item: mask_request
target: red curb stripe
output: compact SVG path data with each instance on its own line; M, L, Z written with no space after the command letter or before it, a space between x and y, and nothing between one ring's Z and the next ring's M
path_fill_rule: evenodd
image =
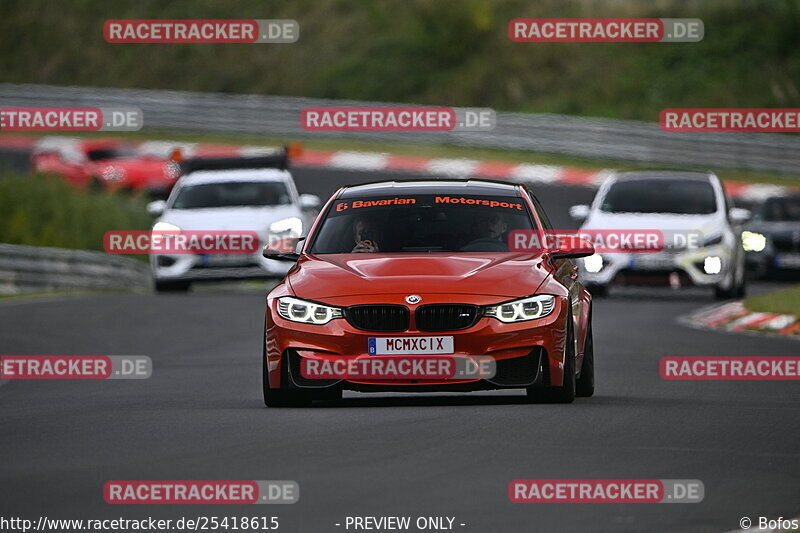
M800 320L778 331L779 334L784 335L793 335L800 332Z
M746 315L750 312L746 310L739 310L741 311L734 312L730 314L727 314L719 318L708 321L706 325L710 327L714 327L724 323L731 322L731 321Z
M28 149L33 147L38 141L40 137L33 136L11 135L0 135L0 147L4 148L19 149Z
M296 157L291 160L291 164L301 166L319 166L323 167L330 166L331 159L337 152L333 151L311 150L304 149L300 156Z
M563 167L560 179L555 182L561 181L562 182L583 185L591 185L594 178L597 174L599 170L588 170L571 167Z
M500 179L509 179L514 171L519 165L519 163L513 163L498 161L484 161L479 164L473 173L473 176Z
M732 329L735 331L741 331L747 328L754 327L769 321L781 315L778 314L768 314L768 315L757 318L751 321L738 324L737 326Z
M385 170L393 170L423 172L427 171L429 165L432 159L424 157L409 155L391 155L386 159Z

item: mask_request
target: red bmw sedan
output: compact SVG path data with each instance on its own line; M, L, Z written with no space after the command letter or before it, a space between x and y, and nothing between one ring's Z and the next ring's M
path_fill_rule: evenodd
M510 251L508 238L512 231L542 232L552 229L541 204L526 186L479 180L410 180L366 184L339 189L325 205L306 238L290 240L290 247L267 247L265 257L296 262L281 283L267 295L263 350L263 393L266 406L308 405L314 400L337 401L344 390L410 392L442 391L465 392L496 389L522 389L533 402L571 403L576 396L592 396L594 387L591 296L579 280L574 258L590 256L595 250L589 245L563 250ZM421 363L450 358L461 371L428 374L397 369L422 369ZM465 372L471 362L490 363L485 373Z

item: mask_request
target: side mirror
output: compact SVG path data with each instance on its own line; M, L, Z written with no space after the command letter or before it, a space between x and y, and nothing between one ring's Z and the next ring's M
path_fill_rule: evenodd
M276 240L267 244L264 248L262 252L263 257L274 260L295 262L299 259L300 255L296 250L298 244L306 238L304 237L294 237L292 238L285 238Z
M569 215L574 221L579 222L583 222L589 215L590 207L584 204L575 205L569 208Z
M593 245L589 244L584 244L584 245L569 249L552 251L550 254L553 259L573 259L587 257L595 254L595 249Z
M752 213L750 210L742 208L731 208L729 211L729 219L735 224L744 224L752 219Z
M150 215L154 216L158 216L162 215L166 207L166 201L162 200L157 200L147 204L147 211Z
M319 208L321 204L321 200L318 196L311 194L302 194L299 199L300 203L300 207L305 210L315 209Z

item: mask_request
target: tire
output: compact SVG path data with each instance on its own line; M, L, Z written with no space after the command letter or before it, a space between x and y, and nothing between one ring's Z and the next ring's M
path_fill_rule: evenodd
M191 286L191 282L185 281L160 281L156 280L154 285L157 293L163 293L188 292Z
M747 290L747 283L745 278L743 277L737 289L736 293L736 297L738 298L742 298L746 296Z
M594 297L600 298L604 297L608 295L608 285L587 284L586 288L591 294Z
M594 393L594 364L593 345L592 322L591 310L588 319L588 324L585 343L584 344L584 357L582 362L580 375L576 382L576 397L591 397Z
M576 394L575 359L574 336L571 315L568 319L567 332L567 347L565 351L564 378L563 382L561 386L531 386L526 389L528 401L532 403L550 403L567 404L573 402Z
M732 299L745 296L746 290L746 283L743 277L737 284L731 286L730 288L726 289L719 285L714 287L714 297L719 300Z
M303 407L312 405L313 396L310 392L280 388L277 389L270 387L267 368L266 347L265 345L262 351L262 384L263 398L265 406L274 408L287 407ZM284 359L281 372L281 380L282 384L288 383L288 369ZM339 400L341 397L341 392L339 389ZM334 397L328 401L335 401Z

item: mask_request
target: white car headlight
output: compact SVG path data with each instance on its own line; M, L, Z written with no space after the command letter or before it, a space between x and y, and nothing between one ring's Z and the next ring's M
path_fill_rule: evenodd
M327 306L320 304L291 297L282 297L278 299L278 314L283 318L295 322L316 324L320 325L325 324L336 318L342 318L343 314L341 308Z
M276 221L270 224L269 229L270 233L273 234L282 235L288 237L299 237L302 233L302 220L297 217L290 217Z
M762 234L755 232L743 231L741 236L742 240L743 248L745 251L760 252L764 250L766 246L766 237Z
M170 232L181 231L179 227L173 224L165 222L157 222L152 229L153 232Z
M705 274L719 274L722 269L722 265L721 258L716 256L709 256L704 259L704 263L703 267Z
M531 320L541 318L548 315L553 311L555 303L555 296L549 295L537 295L493 306L489 306L484 309L484 316L493 317L505 323L517 322Z

